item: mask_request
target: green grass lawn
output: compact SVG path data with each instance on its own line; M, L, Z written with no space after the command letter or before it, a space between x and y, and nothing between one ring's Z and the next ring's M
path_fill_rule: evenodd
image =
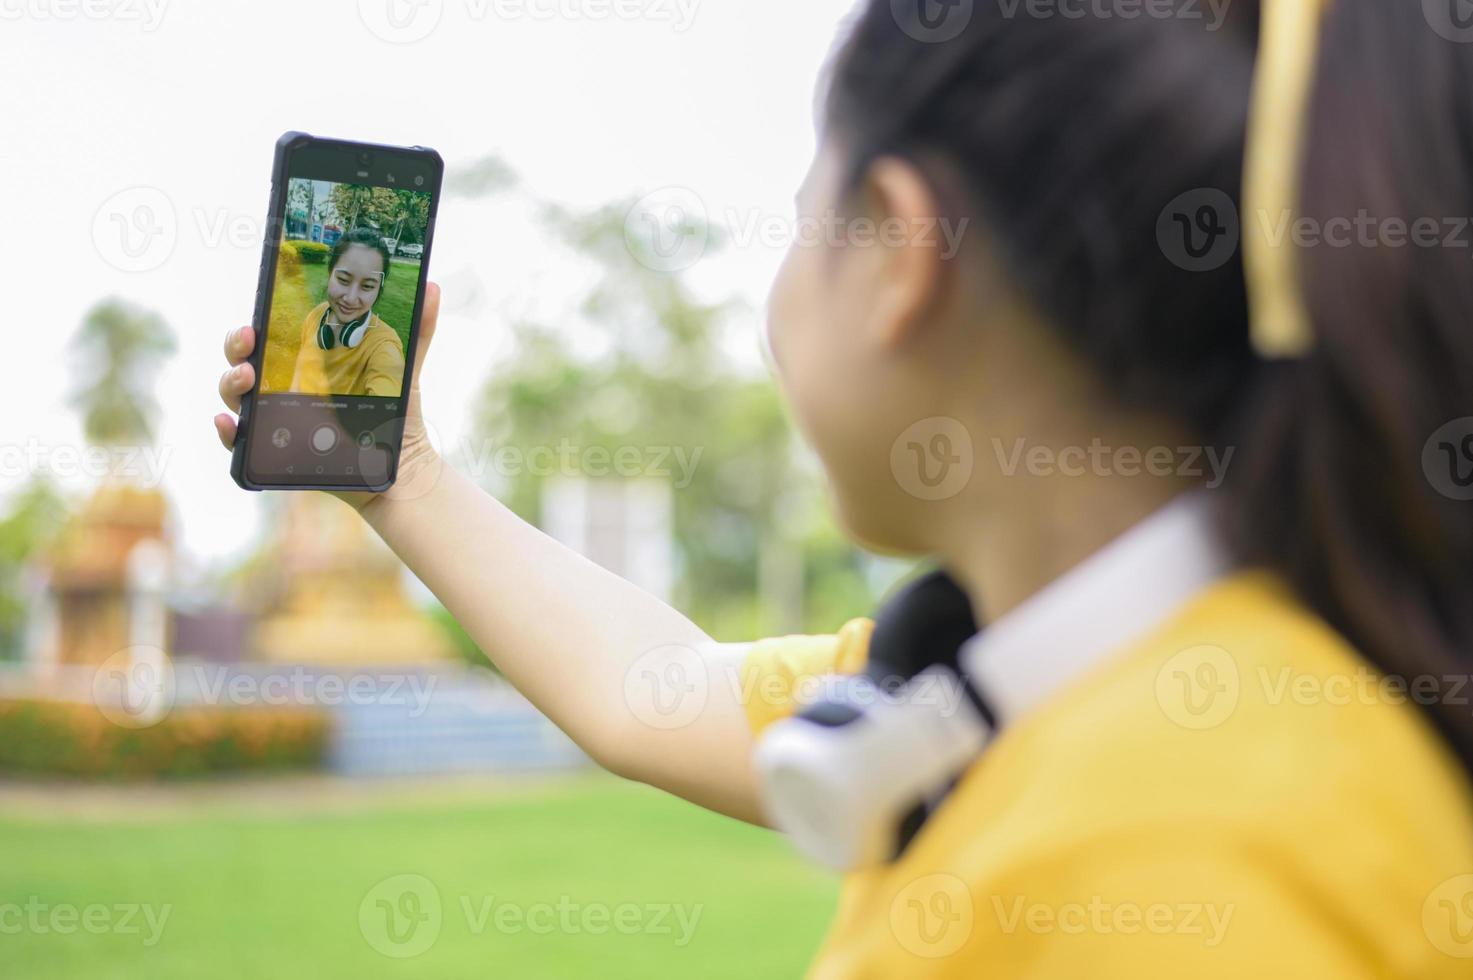
M776 836L705 812L647 789L599 776L583 776L458 799L433 799L433 786L348 812L288 804L283 812L217 804L169 814L72 817L8 812L0 821L0 977L18 978L312 978L419 977L458 978L787 978L802 975L834 907L835 881L801 863ZM94 911L96 935L80 926L88 906L106 907L110 921L120 922L119 905L150 906L163 927L153 930L141 911L132 923L138 932L102 931L102 911ZM440 915L428 919L427 892L405 900L398 883L379 884L401 874L423 876L440 898ZM70 935L50 929L51 917L66 906L78 917ZM436 923L439 936L418 956L394 959L374 947L403 952L432 935ZM395 910L397 937L388 939L386 910ZM409 914L418 912L424 933L411 932Z
M301 275L288 274L285 263L278 263L268 326L267 346L263 366L264 390L280 392L289 389L297 357L303 321L310 310L326 299L327 264L304 264L298 267ZM421 265L419 261L394 257L381 295L374 307L374 313L396 331L407 355L410 326Z

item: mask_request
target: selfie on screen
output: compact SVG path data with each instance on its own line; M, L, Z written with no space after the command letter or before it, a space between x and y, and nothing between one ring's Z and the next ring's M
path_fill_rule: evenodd
M401 395L410 317L415 298L430 198L428 193L296 178L289 182L287 219L273 287L270 338L265 354L262 391L326 395L393 397Z

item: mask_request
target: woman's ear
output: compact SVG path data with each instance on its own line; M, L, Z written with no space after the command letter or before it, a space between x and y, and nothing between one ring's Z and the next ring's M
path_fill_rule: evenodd
M863 263L870 284L868 321L872 340L885 347L895 348L915 338L944 303L947 280L945 269L953 245L941 231L949 224L940 216L938 198L924 175L912 162L896 157L881 157L871 165L860 190L865 211L875 223L870 242L864 242L859 232L871 232L850 222L850 246L866 245L871 257Z

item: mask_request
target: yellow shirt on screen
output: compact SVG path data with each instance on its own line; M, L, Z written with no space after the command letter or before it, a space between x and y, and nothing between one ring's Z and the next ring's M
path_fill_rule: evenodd
M1473 793L1464 771L1417 707L1383 694L1369 665L1268 573L1238 572L1214 582L1125 649L1117 650L1001 730L896 863L846 876L837 917L809 975L820 980L931 978L1198 980L1205 978L1416 978L1436 980L1473 977ZM756 733L795 708L781 693L818 674L862 669L870 625L856 620L834 637L783 638L756 643L744 664L744 690L764 690L747 708Z
M373 313L360 344L351 348L339 344L330 350L323 350L317 341L317 330L329 303L323 302L311 310L303 320L300 344L291 390L307 394L397 397L401 394L405 362L403 346L397 333Z

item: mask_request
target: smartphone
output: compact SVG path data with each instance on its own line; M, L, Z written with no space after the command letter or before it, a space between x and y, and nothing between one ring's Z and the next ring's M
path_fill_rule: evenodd
M253 319L256 341L251 360L257 385L243 397L231 473L239 486L252 491L326 489L382 492L393 485L397 472L443 172L443 159L432 148L379 145L287 132L276 144L267 220Z

